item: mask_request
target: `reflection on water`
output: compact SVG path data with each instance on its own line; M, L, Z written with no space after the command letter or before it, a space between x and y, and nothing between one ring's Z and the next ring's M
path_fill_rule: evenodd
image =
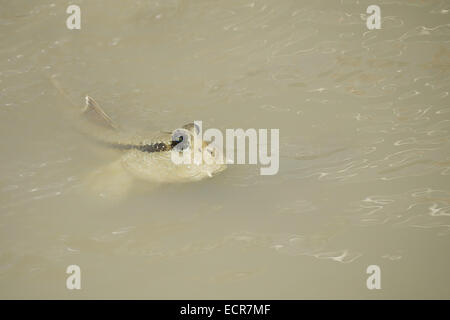
M382 30L368 30L365 23L367 6L374 3L363 1L277 1L273 0L223 1L78 1L82 11L82 30L67 30L65 4L42 0L3 3L0 37L0 124L2 159L0 163L0 297L5 298L399 298L449 298L448 285L450 220L450 158L449 149L450 33L448 1L378 1L382 15ZM89 173L117 159L117 153L94 145L73 129L71 105L50 83L49 75L56 75L72 101L82 104L82 96L89 93L99 101L117 123L136 130L166 130L194 120L202 120L205 128L280 128L280 172L274 176L259 176L259 167L248 165L232 166L216 178L192 184L163 186L155 189L144 182L136 182L127 198L113 202L87 190L83 181ZM71 263L81 266L83 290L75 292L65 289L66 269ZM378 264L382 271L382 290L374 292L366 289L367 265Z

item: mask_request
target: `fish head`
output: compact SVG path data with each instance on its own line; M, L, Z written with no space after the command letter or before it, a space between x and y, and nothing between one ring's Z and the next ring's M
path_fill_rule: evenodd
M174 131L172 136L172 140L177 143L174 148L176 152L189 152L192 164L189 168L196 171L199 176L204 177L212 177L226 169L226 162L224 158L223 151L213 142L203 141L200 132L200 128L194 123L189 123Z

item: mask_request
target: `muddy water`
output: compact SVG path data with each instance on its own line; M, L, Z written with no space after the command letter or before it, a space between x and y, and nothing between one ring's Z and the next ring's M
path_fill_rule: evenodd
M282 1L276 0L166 1L75 1L81 7L81 30L66 29L66 3L39 0L0 1L0 44L0 298L442 298L449 298L450 181L449 124L450 54L449 1ZM124 198L111 200L87 189L83 177L118 158L117 152L98 147L74 130L70 111L73 106L50 83L49 77L54 74L72 102L81 105L85 94L93 95L121 126L136 129L171 129L193 120L202 120L205 128L280 128L280 170L275 176L261 176L257 165L234 165L212 179L196 183L153 188L144 182L136 182ZM77 264L82 271L82 290L66 289L66 266ZM382 29L367 30L365 9L373 3L381 7ZM367 290L367 266L378 265L381 270L381 290Z

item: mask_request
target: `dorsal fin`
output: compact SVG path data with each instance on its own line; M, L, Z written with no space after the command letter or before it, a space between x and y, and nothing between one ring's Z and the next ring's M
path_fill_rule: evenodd
M93 124L102 126L107 128L116 130L119 129L119 126L113 122L113 120L107 115L96 101L90 96L85 96L85 106L81 114ZM52 84L55 88L69 103L75 107L79 106L73 102L68 95L64 90L56 78L56 74L50 75L52 76L47 76Z
M90 96L85 96L85 107L82 112L83 116L87 118L90 121L98 125L106 127L112 129L117 130L119 128L107 114L103 110L97 102Z

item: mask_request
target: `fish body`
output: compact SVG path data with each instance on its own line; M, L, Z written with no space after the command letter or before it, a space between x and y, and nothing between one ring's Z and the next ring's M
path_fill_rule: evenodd
M182 134L175 136L173 131L162 131L141 133L125 130L115 123L97 102L91 96L86 96L84 108L77 112L76 126L78 130L100 145L120 151L121 155L117 160L98 169L89 175L87 179L97 192L102 193L121 194L130 187L131 181L135 178L159 184L166 183L174 183L193 182L212 177L226 169L226 162L221 151L212 143L202 142L199 149L197 145L199 131L194 123L188 123L175 130ZM196 163L177 163L172 160L172 152L189 152L193 160L195 152L201 152L203 161ZM76 106L61 87L53 74L49 79L54 86L72 105Z

